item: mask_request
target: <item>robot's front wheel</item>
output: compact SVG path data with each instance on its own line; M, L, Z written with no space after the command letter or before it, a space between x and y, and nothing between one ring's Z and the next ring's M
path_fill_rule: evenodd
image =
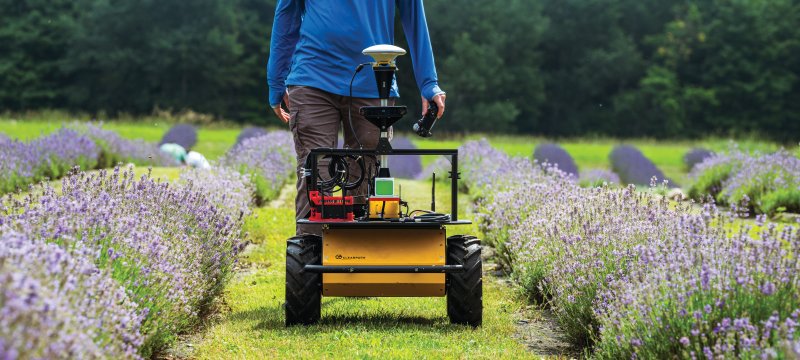
M321 315L321 285L322 279L321 274L304 272L305 265L321 265L321 254L322 242L320 236L308 235L292 237L287 242L286 267L286 281L285 322L286 326L297 325L310 325L318 322Z
M482 324L482 265L480 240L473 236L457 235L447 238L447 257L446 264L451 265L462 265L466 270L462 273L447 273L447 311L451 324L465 324L476 328Z

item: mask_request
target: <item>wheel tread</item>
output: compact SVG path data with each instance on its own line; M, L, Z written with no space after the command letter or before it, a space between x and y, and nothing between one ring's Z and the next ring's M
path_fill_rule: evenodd
M290 238L287 242L286 273L286 292L285 313L287 326L302 324L309 325L317 322L320 318L321 298L321 275L316 273L306 273L304 269L305 265L320 264L321 238L317 236L307 235Z
M448 281L447 302L450 321L455 324L466 324L475 327L482 325L482 268L480 240L472 236L452 236L447 239L447 265L462 265L467 268L464 273L452 273L447 276Z

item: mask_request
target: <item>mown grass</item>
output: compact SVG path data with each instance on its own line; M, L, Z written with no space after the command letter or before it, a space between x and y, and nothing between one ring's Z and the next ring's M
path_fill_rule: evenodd
M484 325L478 329L450 325L446 317L446 303L444 298L323 298L322 321L316 326L285 328L283 310L285 265L285 240L294 233L292 197L288 196L278 208L260 208L247 222L246 226L252 240L258 243L242 259L244 269L229 285L224 296L225 304L228 309L222 316L222 320L210 326L195 345L192 357L203 359L234 358L387 358L409 359L430 358L529 358L533 357L522 344L513 339L515 328L513 314L524 306L524 301L514 290L488 275L484 276ZM430 201L430 183L403 181L403 195L412 202L412 207L427 208ZM439 201L443 204L449 201L446 188L441 187ZM460 213L467 215L467 200L464 196ZM472 227L457 231L474 232L476 228Z

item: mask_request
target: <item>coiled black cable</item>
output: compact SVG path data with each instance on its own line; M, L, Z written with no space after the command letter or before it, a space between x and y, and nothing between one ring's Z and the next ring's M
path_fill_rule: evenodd
M451 222L451 214L446 214L438 213L426 210L415 210L409 214L411 219L415 222L423 222L442 223ZM416 213L423 213L419 215L413 215Z
M317 187L322 191L331 192L335 192L339 190L353 190L358 188L364 181L366 170L366 165L363 156L344 155L329 155L324 157L331 160L328 166L329 179L324 179L321 174L317 171ZM356 163L360 170L360 175L355 181L349 182L350 174L350 169L348 159L352 159ZM306 170L310 167L309 161L307 157L306 164Z

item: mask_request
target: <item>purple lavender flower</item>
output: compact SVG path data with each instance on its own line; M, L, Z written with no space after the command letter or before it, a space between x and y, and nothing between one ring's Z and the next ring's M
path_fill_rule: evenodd
M753 209L760 213L773 214L780 206L791 212L800 212L800 160L783 149L775 153L759 156L748 157L723 185L724 186L718 197L724 198L727 203L731 204L740 203L743 199L747 198Z
M690 341L687 337L683 336L685 337L681 337L679 341L681 345L688 347L690 345Z
M138 358L137 350L144 340L140 333L141 319L137 314L137 304L131 301L123 288L111 278L109 273L98 269L92 261L91 252L78 244L68 251L58 246L4 228L0 234L0 288L4 289L0 297L0 354L38 357L47 358Z
M181 173L180 179L193 189L204 194L208 200L219 208L229 212L232 217L251 214L250 208L254 201L256 189L250 180L248 174L243 174L234 169L223 167L215 167L209 170L195 169L190 169Z
M95 174L77 173L62 180L62 190L58 193L46 185L21 201L12 202L0 208L0 236L17 233L44 243L57 244L70 255L87 257L97 270L82 272L87 275L98 271L111 277L115 285L107 289L123 289L136 305L136 312L110 321L104 320L96 323L92 328L99 332L112 333L119 326L141 326L145 342L140 342L138 337L123 334L120 341L136 345L128 357L139 355L147 357L167 339L193 322L198 314L222 289L243 246L241 230L244 204L233 198L242 191L234 187L241 184L241 178L234 176L226 180L195 185L190 183L173 185L134 175L133 171L116 168L113 172L101 171ZM97 292L82 291L79 296L92 300ZM26 325L11 325L14 332L27 331ZM226 198L225 191L232 191L234 196ZM210 189L214 185L227 187L223 189ZM40 266L41 258L31 257ZM110 341L118 341L113 337L101 337ZM88 331L87 336L94 338L94 333ZM117 301L112 296L107 301Z
M476 218L488 241L500 250L499 257L533 299L542 299L550 306L569 335L579 341L593 341L598 358L663 358L681 354L694 337L702 339L704 356L710 351L713 357L756 356L774 351L781 357L781 344L793 337L794 314L800 313L800 299L796 296L799 283L800 229L790 225L776 227L764 219L759 233L710 203L695 211L689 204L671 204L665 197L655 197L634 188L581 188L559 174L518 159L511 159L484 143L465 143L461 155L466 165L462 176L470 191L478 200Z
M54 179L65 175L71 168L78 166L84 169L93 169L97 164L99 153L99 149L93 141L71 129L62 128L55 133L35 139L28 143L15 140L0 142L0 193L12 191L47 178Z
M141 166L175 166L179 165L176 161L159 150L157 144L139 140L131 140L123 138L115 132L103 129L103 123L95 123L83 124L77 123L70 126L88 136L100 147L101 152L99 162L99 168L110 168L120 164L132 163Z
M15 140L0 141L0 194L24 188L30 184L46 179L57 179L67 174L75 166L88 170L113 166L121 162L131 162L141 165L177 165L162 155L154 145L146 142L126 140L111 131L104 130L98 125L71 124L69 128L62 128L54 133L33 140L27 143Z
M715 154L709 150L702 148L693 148L684 155L683 160L687 170L691 171L696 165L701 163Z
M170 128L164 135L158 145L161 145L167 143L172 143L180 145L188 151L193 148L197 141L197 131L194 126L187 124L177 124Z
M242 143L246 140L251 138L255 138L267 135L268 131L264 130L263 128L257 127L246 127L238 135L234 146L240 145Z
M419 155L407 156L392 156L389 160L389 165L392 176L400 178L414 179L418 177L422 171L421 159ZM394 137L391 143L394 149L416 149L416 147L407 137Z
M657 182L668 181L673 187L678 185L669 179L648 159L639 150L632 146L628 145L621 145L614 148L609 156L612 168L624 183L645 186L650 185L653 178L656 178Z
M563 148L556 144L541 144L536 147L533 155L534 159L540 163L548 163L557 166L562 171L577 178L578 176L578 168L573 159Z
M231 168L248 175L256 187L256 203L261 204L277 196L285 183L296 169L294 146L291 133L284 131L273 131L266 135L245 140L242 144L234 147L218 161L220 166Z
M603 169L590 169L585 171L581 172L579 182L581 186L588 187L597 187L602 186L605 184L613 185L617 185L621 183L620 177L613 172Z
M746 201L748 208L758 213L773 214L781 208L790 212L800 212L800 159L783 150L770 154L748 154L733 147L726 153L715 155L695 167L690 176L694 182L688 194L696 199L712 195L718 203L725 205L741 204Z

